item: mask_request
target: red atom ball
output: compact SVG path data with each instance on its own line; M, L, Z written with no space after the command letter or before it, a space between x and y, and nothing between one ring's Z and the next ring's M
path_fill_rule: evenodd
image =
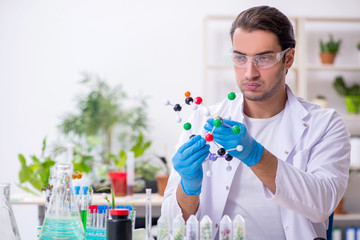
M213 141L213 137L214 138L212 134L208 133L207 135L206 133L205 139L208 143L209 142Z
M195 100L195 104L199 105L200 104L202 103L202 98L200 97L196 97Z

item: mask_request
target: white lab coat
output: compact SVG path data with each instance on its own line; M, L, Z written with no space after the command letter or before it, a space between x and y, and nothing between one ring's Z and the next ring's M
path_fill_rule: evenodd
M279 132L280 140L275 155L279 159L276 177L276 193L272 194L268 188L264 185L264 197L280 206L281 219L286 238L290 240L311 240L317 237L325 238L329 215L333 212L343 195L347 186L350 161L350 147L349 134L340 116L332 109L324 109L295 96L287 86L287 100ZM221 219L236 169L241 162L234 158L231 163L233 169L230 173L225 170L228 163L222 159L214 162L212 166L213 174L209 178L205 174L209 167L209 160L203 164L204 175L199 207L196 215L200 221L205 214L213 220L213 232L215 237ZM166 215L170 223L181 211L176 199L176 190L180 180L179 174L174 169L169 179L162 206L162 215ZM211 107L211 113L226 117L230 116L233 121L243 122L243 97L239 94L234 101L225 100ZM199 109L192 116L189 121L192 125L191 133L204 135L206 133L203 127L207 119L204 113L204 109ZM189 133L184 131L177 147L188 141ZM217 149L213 147L212 152Z

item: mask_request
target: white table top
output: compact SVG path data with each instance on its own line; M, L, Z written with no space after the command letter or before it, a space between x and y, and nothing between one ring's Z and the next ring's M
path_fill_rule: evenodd
M44 202L45 198L42 194L42 196L37 196L28 194L25 194L21 195L15 195L11 196L11 204L29 204L44 205ZM115 201L116 205L130 205L134 202L136 206L145 206L146 202L146 194L144 193L136 193L131 196L117 197L116 196ZM98 205L103 204L108 204L108 202L103 198L102 194L94 194L93 197L92 204ZM157 194L152 194L151 196L151 200L152 206L161 206L163 198L163 197ZM109 199L111 200L111 194L107 194Z

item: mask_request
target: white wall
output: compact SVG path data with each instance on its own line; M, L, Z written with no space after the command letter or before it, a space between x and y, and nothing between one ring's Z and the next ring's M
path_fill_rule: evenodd
M195 95L202 95L203 18L208 15L236 15L246 8L256 5L266 4L274 6L290 16L317 16L360 17L360 4L358 0L331 1L327 0L315 1L305 0L299 1L279 0L275 1L239 0L216 1L212 0L184 0L180 1L150 0L117 1L113 0L98 1L90 0L66 0L60 1L38 0L28 1L0 0L0 164L0 182L11 182L15 193L20 191L14 184L18 182L19 163L17 157L18 153L30 154L39 153L43 137L48 135L49 141L56 138L56 127L64 113L75 109L74 96L80 93L80 71L90 71L104 77L112 84L122 84L128 93L150 96L149 106L150 123L153 127L151 135L153 142L153 151L159 154L165 154L170 158L182 127L174 122L175 114L170 108L163 107L163 99L168 98L173 101L183 101L184 90L189 90ZM24 218L18 219L23 239L34 239L29 234L33 227L26 227Z

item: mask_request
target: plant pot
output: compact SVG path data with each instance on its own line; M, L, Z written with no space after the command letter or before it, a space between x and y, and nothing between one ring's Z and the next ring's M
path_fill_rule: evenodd
M336 56L337 55L333 53L323 52L319 54L321 55L320 56L322 64L333 64Z
M343 208L344 198L342 198L339 203L337 207L335 208L334 213L337 214L346 214L347 212L343 210Z
M159 174L155 175L155 177L157 180L158 193L160 196L164 196L164 192L167 185L168 180L169 176L168 174L164 174L162 175Z
M127 180L126 182L127 176L126 171L111 171L108 173L111 181L111 186L114 192L115 196L126 196L127 194Z
M360 102L360 96L345 96L345 101L347 108L347 112L351 114L357 114L359 112Z

